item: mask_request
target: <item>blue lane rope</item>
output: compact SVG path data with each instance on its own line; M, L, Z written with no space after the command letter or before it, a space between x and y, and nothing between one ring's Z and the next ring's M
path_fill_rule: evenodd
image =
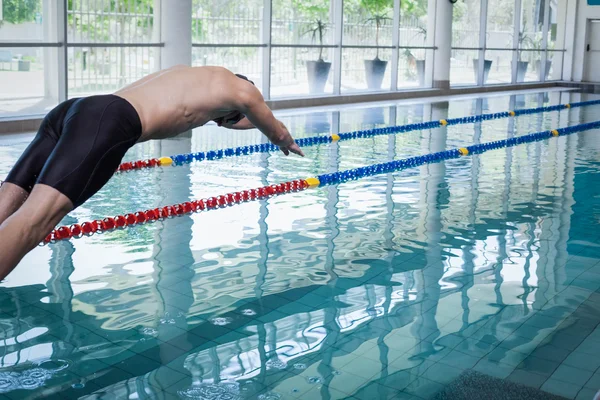
M410 124L406 125L377 128L355 131L328 136L323 135L297 139L296 142L301 148L341 140L348 140L362 138L370 138L375 136L402 133L421 130L438 128L446 125L450 126L455 125L475 123L485 121L532 114L557 111L600 104L600 100L589 101L569 104L564 104L527 109L463 117L444 120ZM221 159L227 157L247 155L255 153L278 151L279 147L269 143L252 145L193 153L176 155L170 157L175 165L180 165L197 161Z
M357 168L318 176L319 186L331 185L357 179L364 177L398 171L423 165L461 157L462 156L472 154L480 154L492 150L543 140L553 137L569 135L578 132L600 128L600 121L593 122L554 130L550 130L507 139L479 144L475 144L464 148L448 150L415 157Z

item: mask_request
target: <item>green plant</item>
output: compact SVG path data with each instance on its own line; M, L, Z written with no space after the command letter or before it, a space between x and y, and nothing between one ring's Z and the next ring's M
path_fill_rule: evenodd
M428 12L428 0L400 0L400 5L401 13L411 15L415 17L420 18L426 16Z
M313 43L318 39L319 47L319 61L323 61L323 53L325 33L329 27L328 23L326 21L329 11L329 0L321 0L308 2L304 0L292 0L293 7L299 12L302 17L307 18L310 22L308 29L300 34L303 35L311 35Z
M323 61L323 57L324 35L328 28L328 24L324 22L320 19L316 19L312 21L311 20L311 24L307 31L305 31L302 35L311 34L312 39L313 43L315 42L317 37L319 41L319 57L318 61Z
M393 8L393 4L392 0L360 0L360 6L366 10L370 16L365 22L374 23L376 27L376 46L379 46L379 35L381 27L385 24L385 21L391 20L388 15ZM379 60L379 48L377 48L375 60Z
M386 13L374 14L371 15L373 16L365 21L375 23L376 27L376 45L377 47L375 60L379 60L379 35L382 24L383 26L385 22L392 19L388 17L387 11Z
M0 26L5 22L16 24L27 22L34 22L37 13L40 12L40 2L37 0L1 0L0 5L2 8L3 20L0 21Z
M32 56L23 56L21 59L23 61L34 62L37 60Z

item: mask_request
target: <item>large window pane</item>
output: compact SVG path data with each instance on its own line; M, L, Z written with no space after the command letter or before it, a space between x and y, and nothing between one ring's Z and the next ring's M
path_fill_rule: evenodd
M346 0L344 3L344 22L343 43L346 45L368 45L391 46L392 42L392 30L393 4L392 0L379 0L375 1L361 0Z
M515 0L494 0L488 2L487 28L486 43L486 47L491 48L504 48L508 49L513 48L514 34L514 16Z
M327 45L332 43L332 35L333 29L332 18L330 14L330 0L313 0L309 1L299 0L273 0L272 5L272 42L276 44L308 44L317 45L322 44Z
M545 74L546 72L546 80L562 80L562 77L560 73L562 71L561 68L563 62L564 52L556 51L548 51L547 56L547 64ZM558 70L558 74L555 73L556 70Z
M427 20L428 0L401 0L400 7L399 43L401 47L399 54L398 87L420 87L424 85L425 78L424 73L425 73L426 51L422 49L415 49L411 47L423 47L427 45Z
M509 50L507 51L489 50L484 54L486 54L485 58L492 61L489 72L488 78L486 84L491 84L512 83L512 65L513 51Z
M391 62L387 61L391 59L392 53L391 49L360 49L344 48L342 55L342 91L346 92L360 90L390 90L391 86Z
M68 38L70 43L80 42L87 43L149 43L158 40L158 25L154 25L154 17L153 0L123 0L101 1L77 0L67 0ZM169 5L165 1L165 6Z
M532 82L539 81L540 78L541 60L542 51L527 51L522 53L521 59L529 65L526 72L524 82ZM548 64L546 68L551 67Z
M543 41L544 1L538 0L522 0L522 11L520 25L518 42L519 54L519 66L518 81L538 81L541 55L541 51L543 46Z
M514 18L515 0L496 0L488 2L487 24L486 47L496 49L510 49L514 48ZM505 83L512 83L512 59L513 55L512 51L486 51L485 56L486 60L492 61L489 77L486 83L490 84Z
M192 37L193 43L203 43L256 44L261 43L261 32L263 9L263 0L193 0L192 21Z
M451 53L451 66L450 81L451 85L456 85L460 86L465 85L473 85L477 83L476 75L477 77L478 59L479 51L475 50L453 50Z
M481 7L480 0L464 0L456 3L453 7L453 18L452 47L465 47L478 48L479 46L480 25Z
M331 13L331 0L272 0L272 43L279 44L317 46L313 48L307 47L294 47L288 48L276 47L272 49L271 56L272 63L271 96L276 97L284 97L310 94L315 95L332 92L331 82L333 73L331 64L333 52L325 46L332 44L332 34L334 30Z
M154 49L147 47L98 47L86 48L76 47L68 49L68 89L69 97L78 97L102 93L111 93L153 72L155 63L154 56Z
M452 47L467 48L478 48L480 45L480 27L481 5L479 0L466 0L454 3L453 10ZM451 85L472 85L478 83L476 78L479 62L479 52L475 50L452 50L451 67L451 76L450 81ZM491 68L492 60L486 60L486 69Z
M107 1L67 0L67 11L68 37L70 43L90 44L151 43L159 41L158 24L154 24L154 0L119 0ZM102 47L77 45L68 49L68 89L69 97L74 97L113 92L156 70L158 64L159 48L145 47Z
M271 82L271 97L286 97L313 94L329 94L333 92L332 81L331 63L318 63L315 61L319 59L319 49L313 48L281 48L277 47L272 49ZM327 51L321 56L326 59Z
M0 6L2 10L2 17L0 20L0 41L18 41L33 42L45 40L44 35L43 16L43 9L42 0L30 0L26 1L20 0L0 1Z
M0 48L0 117L10 117L35 114L43 114L55 106L58 102L58 92L56 63L58 48Z
M207 65L220 66L224 67L236 73L243 74L253 81L258 88L262 88L262 74L261 51L268 51L264 48L248 47L223 47L219 48L211 47L194 47L192 50L192 66L203 66Z
M401 48L399 53L398 74L398 87L420 87L424 86L425 80L425 68L426 50L420 49L415 49Z

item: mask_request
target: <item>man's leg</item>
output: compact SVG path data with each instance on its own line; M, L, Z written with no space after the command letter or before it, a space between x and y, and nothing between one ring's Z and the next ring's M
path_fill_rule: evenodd
M20 187L7 181L0 186L0 225L9 217L21 207L29 195L29 193Z
M34 248L51 232L64 216L70 212L74 206L68 198L53 188L39 183L33 189L25 203L11 216L0 225L0 280L4 279L18 264L25 255Z

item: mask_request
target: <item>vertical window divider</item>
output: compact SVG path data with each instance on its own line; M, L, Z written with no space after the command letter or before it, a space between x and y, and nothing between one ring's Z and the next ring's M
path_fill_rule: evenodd
M394 0L393 3L392 43L393 49L392 48L391 72L391 91L397 91L398 89L399 50L400 28L400 0Z
M539 80L540 82L544 82L546 79L546 68L548 53L548 34L549 30L550 10L550 1L545 1L544 12L544 17L542 33L542 41L541 45L542 47L540 57Z
M334 30L334 43L336 47L334 48L333 69L333 95L340 95L341 93L342 58L343 28L343 0L331 0L331 8L333 16Z
M261 60L262 64L262 89L263 97L268 101L271 97L271 79L272 35L272 0L263 0L263 12L262 19L261 40L261 44L266 44L266 47L261 47L260 51L262 54Z
M57 3L57 10L56 8L58 22L57 26L59 39L59 41L63 43L62 51L59 51L58 59L59 67L58 65L59 77L58 75L59 83L59 103L68 100L68 11L67 0L63 0L58 2Z
M522 8L522 0L515 0L514 26L513 31L513 46L514 50L512 55L511 78L512 85L513 84L517 83L519 54L520 50L519 38L521 30Z
M485 57L487 42L487 22L488 4L488 0L481 0L480 19L480 29L479 48L480 46L479 55L479 61L477 78L477 86L484 86L485 72L484 68L485 66Z

